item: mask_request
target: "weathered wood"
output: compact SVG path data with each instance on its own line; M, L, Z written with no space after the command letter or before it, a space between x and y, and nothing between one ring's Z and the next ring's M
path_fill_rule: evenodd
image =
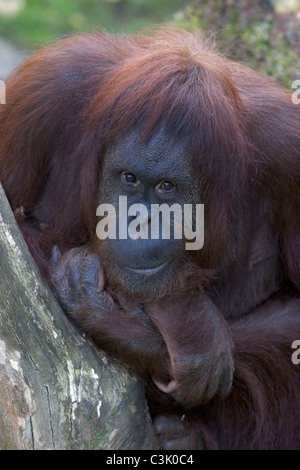
M142 385L108 357L99 354L66 318L49 288L39 274L16 223L2 188L0 186L0 266L1 270L0 285L0 449L153 449L155 440Z

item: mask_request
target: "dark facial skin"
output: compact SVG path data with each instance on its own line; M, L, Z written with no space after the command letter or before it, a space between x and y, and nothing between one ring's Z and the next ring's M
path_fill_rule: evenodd
M147 143L141 143L138 131L133 132L108 151L103 166L100 191L100 201L104 201L118 208L118 196L127 196L128 207L133 204L143 204L148 210L149 215L151 204L166 204L170 206L176 203L183 208L183 204L195 204L197 200L197 190L187 158L188 150L188 144L184 141L178 143L168 136L164 130L160 129ZM145 291L148 299L158 295L160 291L171 283L174 275L185 258L190 258L185 249L185 239L174 239L171 229L171 239L163 239L160 234L160 239L140 239L134 240L129 237L126 239L104 240L97 244L106 276L110 283L120 289L133 298L145 298ZM148 226L150 235L151 221L151 215L145 222ZM128 217L128 225L134 218Z

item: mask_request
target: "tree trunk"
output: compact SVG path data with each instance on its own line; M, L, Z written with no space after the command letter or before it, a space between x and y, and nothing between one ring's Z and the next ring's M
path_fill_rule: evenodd
M0 264L1 268L0 287L0 449L129 449L134 450L155 448L155 439L142 385L133 377L109 358L98 353L67 319L46 283L41 277L18 228L3 190L0 185Z

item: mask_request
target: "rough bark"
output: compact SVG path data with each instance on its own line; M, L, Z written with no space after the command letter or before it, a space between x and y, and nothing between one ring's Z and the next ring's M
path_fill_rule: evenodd
M34 263L15 221L3 190L0 185L0 409L0 449L153 449L156 444L147 408L143 386L133 377L109 358L99 354L73 326L65 316Z

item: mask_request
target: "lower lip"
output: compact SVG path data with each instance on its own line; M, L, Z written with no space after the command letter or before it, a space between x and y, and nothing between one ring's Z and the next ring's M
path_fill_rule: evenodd
M146 275L150 275L155 274L162 270L167 264L167 262L164 263L154 268L144 269L135 269L126 267L125 269L138 274Z

